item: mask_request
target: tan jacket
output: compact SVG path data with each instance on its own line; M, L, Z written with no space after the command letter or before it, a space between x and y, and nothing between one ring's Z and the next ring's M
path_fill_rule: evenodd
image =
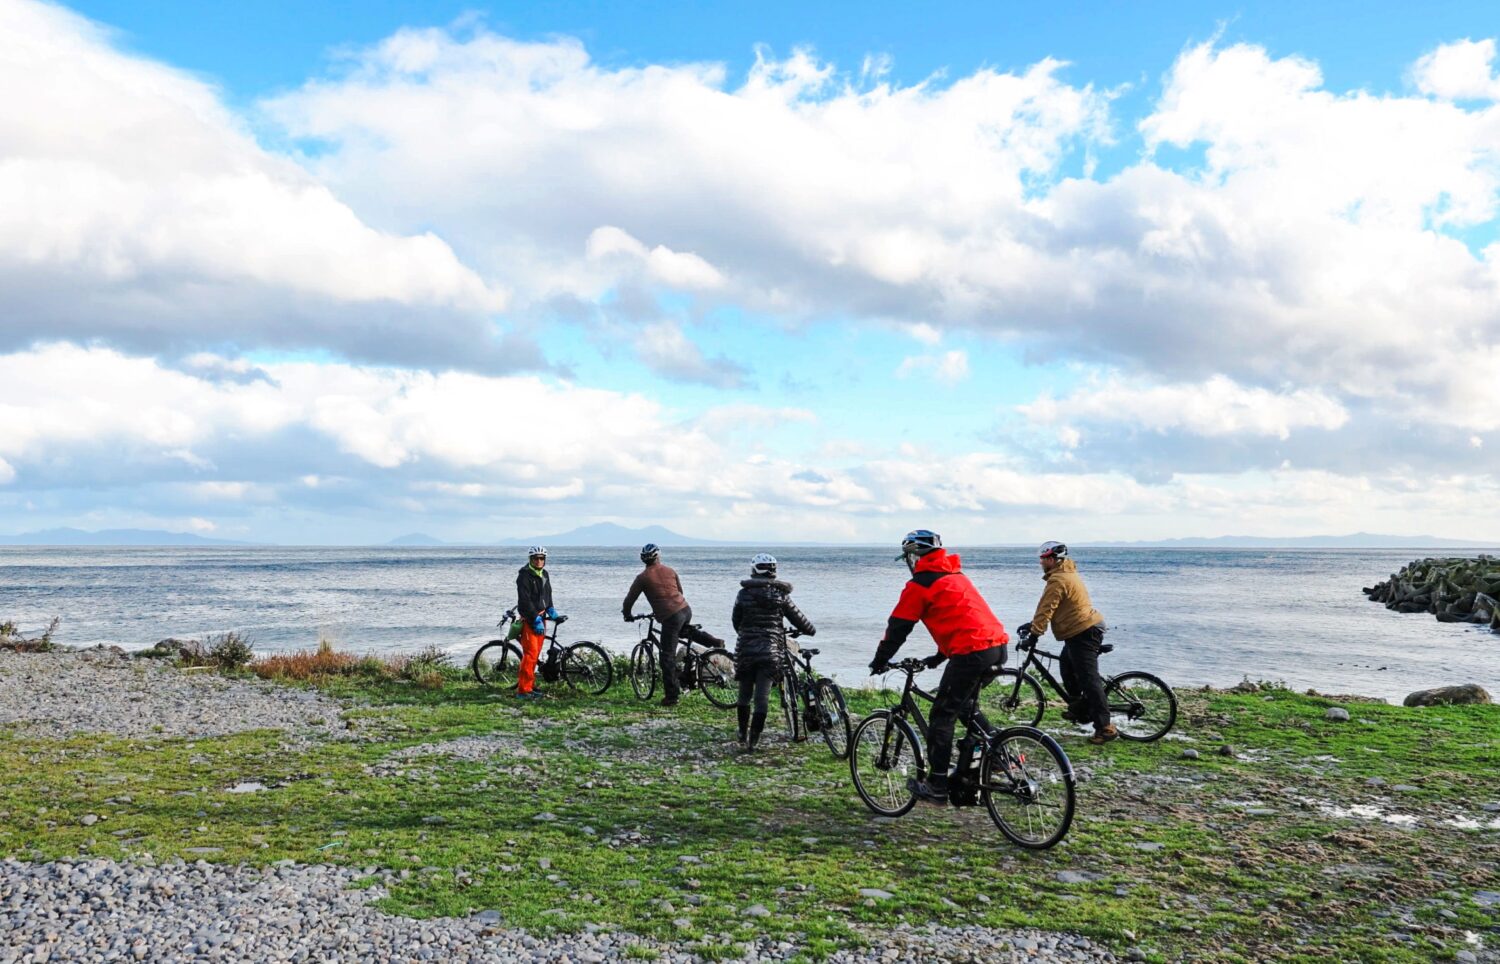
M1031 624L1034 635L1041 636L1051 624L1055 639L1065 640L1077 635L1094 626L1103 625L1105 619L1092 606L1089 594L1073 560L1065 559L1045 577L1046 585Z

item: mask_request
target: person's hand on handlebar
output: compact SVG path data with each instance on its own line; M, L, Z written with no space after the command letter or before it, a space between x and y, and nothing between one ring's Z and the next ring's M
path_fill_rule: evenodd
M933 669L937 667L947 660L947 657L940 652L938 652L922 660L926 668Z
M880 674L888 671L891 668L888 662L881 660L872 660L869 666L871 676Z

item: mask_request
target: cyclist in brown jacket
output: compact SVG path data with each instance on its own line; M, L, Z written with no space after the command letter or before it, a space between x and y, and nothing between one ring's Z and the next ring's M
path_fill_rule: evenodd
M693 612L684 597L679 577L673 569L660 562L660 549L653 543L647 543L639 553L645 568L635 577L623 603L623 614L626 621L634 619L632 609L638 598L644 594L660 627L660 660L666 694L660 705L670 707L678 704L681 689L676 658L678 637L712 648L724 646L724 641L690 625Z
M1103 682L1098 669L1098 659L1105 629L1104 618L1092 605L1088 591L1065 544L1049 541L1040 546L1039 559L1046 585L1030 625L1018 628L1023 636L1040 636L1051 626L1054 637L1063 642L1060 663L1062 681L1068 693L1070 705L1064 716L1073 722L1094 724L1094 733L1089 742L1101 744L1117 738L1118 732L1111 723Z

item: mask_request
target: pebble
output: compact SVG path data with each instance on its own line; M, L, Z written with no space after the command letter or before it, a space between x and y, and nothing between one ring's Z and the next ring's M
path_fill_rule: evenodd
M1200 755L1199 750L1188 748L1181 751L1181 757L1185 759L1194 760L1199 759Z
M216 736L261 729L282 729L302 740L305 730L323 734L344 732L340 704L311 690L286 687L257 679L228 678L212 673L185 673L172 665L152 660L135 660L107 649L31 654L0 651L0 725L18 723L49 733L106 733L121 737L148 738L165 734L180 738Z
M762 904L754 904L744 910L745 916L757 918L762 918L770 916L771 912Z
M884 900L894 898L894 894L885 890L877 888L862 888L858 891L860 896L877 900Z

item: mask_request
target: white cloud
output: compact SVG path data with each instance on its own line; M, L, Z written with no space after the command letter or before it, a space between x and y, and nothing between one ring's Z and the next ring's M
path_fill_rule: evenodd
M671 380L703 383L722 388L737 388L744 383L746 372L742 366L723 357L708 358L696 343L687 338L678 324L670 321L663 321L640 330L635 336L636 350L641 360L658 375Z
M623 230L610 226L603 226L590 233L585 246L587 257L596 261L622 255L641 264L648 279L679 290L714 290L726 284L723 275L703 258L689 252L676 252L660 244L649 250L644 244Z
M969 374L969 363L967 353L963 350L952 350L938 355L920 355L906 357L897 368L896 375L901 378L916 377L930 377L949 385L955 384L967 378Z
M1116 377L1091 380L1061 399L1046 395L1017 408L1033 424L1062 427L1064 445L1074 449L1078 442L1077 425L1135 426L1154 432L1180 431L1206 437L1243 435L1287 438L1295 430L1305 428L1335 430L1348 423L1349 413L1338 401L1311 389L1279 392L1241 386L1222 376L1215 376L1201 383L1156 385L1128 382Z
M101 29L62 8L29 0L0 4L0 109L0 286L6 290L6 317L0 320L0 343L23 344L40 335L98 337L143 346L237 343L335 348L355 355L387 357L392 327L422 321L426 337L449 342L448 360L464 360L450 342L468 341L467 350L483 358L489 334L486 315L505 306L505 294L461 263L446 243L427 231L401 236L374 229L299 166L259 147L244 123L222 104L216 90L192 76L117 50Z
M1465 40L1442 45L1418 60L1413 69L1413 78L1420 91L1445 99L1500 100L1500 75L1495 71L1496 45L1495 39L1484 39L1479 41Z

